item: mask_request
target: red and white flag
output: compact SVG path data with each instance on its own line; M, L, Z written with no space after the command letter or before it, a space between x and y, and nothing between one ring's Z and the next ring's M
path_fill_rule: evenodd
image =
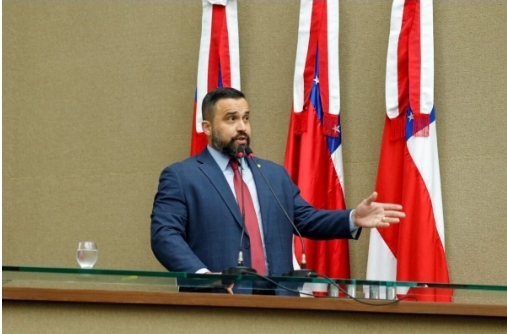
M207 144L207 139L202 128L202 112L201 107L204 96L210 91L219 87L232 87L240 90L239 46L237 8L237 0L203 0L202 30L198 66L197 85L194 104L192 131L191 155L194 155L202 151Z
M315 207L322 209L345 209L340 119L339 45L339 1L302 0L300 10L299 31L295 69L293 100L289 132L284 164L293 180L300 188L302 197ZM307 263L308 268L333 278L350 278L348 240L316 241L305 239ZM301 262L301 240L295 239L296 258Z
M388 228L371 230L367 272L367 279L372 280L421 282L432 283L450 283L444 245L444 225L434 105L434 55L433 32L433 0L394 0L392 5L391 24L386 67L386 114L376 186L379 202L401 203L407 217L399 224L393 225ZM452 294L449 290L416 289L412 288L407 292L418 300L439 301L450 301ZM405 294L408 290L398 288L398 294Z

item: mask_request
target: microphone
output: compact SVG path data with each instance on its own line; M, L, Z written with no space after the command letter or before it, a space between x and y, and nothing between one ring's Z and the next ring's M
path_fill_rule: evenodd
M236 151L236 156L240 168L241 182L241 208L242 224L242 228L239 247L238 258L238 266L228 268L223 271L222 274L227 275L234 275L236 276L245 273L256 273L256 270L250 267L244 266L244 261L242 248L245 231L245 215L244 194L244 190L243 173L240 159L245 156L245 146L240 145ZM235 195L238 197L238 194Z
M277 202L279 206L282 210L287 219L291 224L293 228L297 233L301 243L302 249L302 256L300 265L301 269L297 270L293 270L283 274L282 276L307 277L311 277L318 274L314 271L306 268L306 253L305 244L303 238L298 229L294 223L281 203L267 179L254 158L254 154L250 147L246 146L245 149L246 156L251 159L261 175Z

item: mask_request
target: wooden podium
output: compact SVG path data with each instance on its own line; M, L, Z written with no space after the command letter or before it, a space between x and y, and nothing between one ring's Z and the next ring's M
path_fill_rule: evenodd
M439 287L453 290L453 301L448 303L434 302L420 302L409 300L365 299L361 292L364 286L422 286L413 282L376 282L361 280L327 280L312 278L298 278L268 277L279 284L292 283L325 283L343 286L356 286L357 295L354 299L342 292L340 297L317 297L313 298L278 296L234 295L215 293L178 293L178 282L182 281L197 287L219 287L224 276L218 275L203 275L180 273L113 270L4 266L2 295L4 330L11 329L17 333L46 332L39 325L43 323L53 323L57 327L49 326L47 332L79 332L88 333L107 328L108 333L121 333L123 329L132 330L126 332L156 332L171 324L171 332L193 333L202 331L226 333L243 329L247 332L280 332L289 331L293 333L311 331L320 332L330 328L342 328L352 331L394 332L406 325L415 326L423 330L453 331L459 328L463 333L481 328L481 332L505 329L507 314L507 286L468 285L439 285ZM261 277L237 276L226 280L251 281L263 280ZM82 331L73 327L80 322L84 325ZM145 317L157 319L145 323ZM131 321L129 328L121 327Z

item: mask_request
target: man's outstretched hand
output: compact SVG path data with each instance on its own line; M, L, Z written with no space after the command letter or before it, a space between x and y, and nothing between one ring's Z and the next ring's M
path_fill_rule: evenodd
M379 203L375 202L378 195L377 192L373 192L370 196L362 201L354 210L352 214L352 219L355 225L359 227L370 228L378 228L387 227L394 223L399 223L401 218L405 218L405 214L401 205L397 204L383 203Z

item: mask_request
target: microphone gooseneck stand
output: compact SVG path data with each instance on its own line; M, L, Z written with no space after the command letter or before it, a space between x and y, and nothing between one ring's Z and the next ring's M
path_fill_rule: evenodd
M293 228L297 233L301 243L302 249L302 256L300 265L302 269L293 270L283 274L283 276L302 277L317 277L318 273L312 270L306 268L306 253L305 244L302 236L298 229L294 223L281 203L261 169L254 158L253 152L247 145L244 149L247 157L251 159L267 185L287 219L291 224Z
M242 274L253 273L258 272L253 268L244 266L243 251L243 240L245 232L245 216L244 193L244 189L243 174L240 159L245 156L245 146L238 146L236 153L236 157L240 168L241 182L241 198L242 202L241 208L242 224L242 228L238 256L238 265L233 267L229 267L222 272L223 275L232 275L237 276Z

